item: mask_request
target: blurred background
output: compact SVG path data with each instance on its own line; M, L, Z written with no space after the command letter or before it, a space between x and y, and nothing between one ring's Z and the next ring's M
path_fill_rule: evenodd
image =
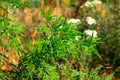
M35 32L31 30L31 29L36 27L41 24L44 24L45 20L41 14L41 11L44 10L46 14L50 14L54 17L59 16L71 19L71 18L80 19L82 22L83 23L79 26L77 27L82 31L88 29L93 29L97 31L98 32L98 36L100 39L100 44L96 46L98 50L103 59L103 61L101 61L98 57L94 56L93 58L95 62L92 62L91 65L92 68L96 67L98 65L104 65L105 67L100 70L100 74L110 74L114 72L115 72L115 75L116 79L114 80L120 79L120 0L12 0L14 1L9 1L9 3L12 3L12 5L8 4L8 2L6 1L4 1L0 2L0 16L3 17L11 19L23 24L26 26L26 35L29 36L30 36ZM94 24L94 27L88 26L89 25L85 22L85 18L88 16L93 17L96 21L97 22L95 26Z

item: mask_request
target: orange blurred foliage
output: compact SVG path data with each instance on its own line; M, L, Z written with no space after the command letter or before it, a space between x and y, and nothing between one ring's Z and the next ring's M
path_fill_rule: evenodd
M2 16L3 17L8 18L8 12L7 11L8 7L6 6L3 8L5 9L4 11L1 7L0 10L0 18ZM2 5L2 2L0 2L0 5Z
M1 45L0 48L1 56L5 57L5 60L3 60L3 64L4 65L0 66L0 70L14 70L16 66L17 67L19 63L19 56L17 52L12 48L11 47L9 51L5 50Z

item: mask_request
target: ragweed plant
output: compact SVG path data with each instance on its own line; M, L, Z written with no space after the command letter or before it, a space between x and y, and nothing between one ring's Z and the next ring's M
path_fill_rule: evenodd
M79 62L83 69L81 70L86 69L83 67L90 65L87 63L89 65L86 65L86 61L87 59L89 60L91 59L93 54L95 54L100 55L96 52L98 51L95 49L97 43L97 39L93 39L92 37L86 38L84 34L78 30L77 25L81 25L79 24L69 24L66 19L59 17L53 17L49 15L47 15L46 19L50 18L48 19L50 20L45 20L47 21L46 25L41 26L43 25L38 26L37 30L39 31L39 35L37 37L35 41L35 44L31 51L29 53L27 58L28 58L25 62L29 64L29 62L35 65L37 69L38 67L39 69L39 65L43 64L41 63L46 63L51 65L53 66L57 66L54 64L59 63L61 63L58 66L62 63L59 62L66 62L70 63L69 61L69 57L73 57L76 61L81 61ZM45 13L45 15L43 14L45 17L46 15ZM41 78L44 80L42 76ZM61 61L56 61L59 60ZM84 55L86 56L83 56Z

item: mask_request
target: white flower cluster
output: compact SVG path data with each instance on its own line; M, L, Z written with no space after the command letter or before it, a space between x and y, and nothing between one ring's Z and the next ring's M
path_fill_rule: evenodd
M94 18L90 17L86 17L86 22L90 25L96 24L96 20Z
M82 5L88 7L93 7L94 6L92 2L88 1L84 3L86 4Z
M85 30L84 32L85 34L94 38L98 37L97 36L97 31L95 30Z
M70 19L66 22L69 24L76 24L77 22L77 24L82 22L79 20L81 19Z
M61 29L63 26L58 27Z
M96 5L102 4L101 0L96 0L92 1L93 4Z
M75 36L75 40L79 40L81 37L82 36Z
M80 19L70 19L66 22L69 24L77 24L77 25L81 23ZM61 29L63 26L58 27Z
M85 6L86 7L95 7L93 6L101 4L103 3L99 0L94 0L92 1L86 1L85 3L81 8Z

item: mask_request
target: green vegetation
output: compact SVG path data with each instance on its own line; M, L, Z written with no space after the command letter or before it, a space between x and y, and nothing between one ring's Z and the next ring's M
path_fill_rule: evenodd
M21 23L17 17L22 14L22 9L24 8L33 6L31 1L25 2L27 1L16 0L10 1L12 0L3 0L0 2L5 4L0 5L0 10L9 14L9 18L2 14L0 14L0 79L5 80L14 80L12 79L19 80L111 80L116 73L119 77L119 64L118 60L120 59L119 52L120 51L118 42L120 42L119 35L119 16L117 12L113 10L114 4L108 0L102 2L105 5L113 4L109 7L104 7L102 4L102 8L99 6L97 6L93 3L88 5L91 7L85 6L80 6L82 7L78 12L77 19L70 19L65 17L59 16L54 16L51 10L45 11L40 8L38 9L41 15L40 23L36 24L37 22L33 24L25 23L26 24ZM114 69L111 74L106 73L101 75L102 71L101 70L105 68L110 68L105 66L107 63L106 61L110 62L112 60L108 60L108 58L113 60L112 64ZM70 0L62 0L60 4L69 6L75 3L70 3ZM35 6L34 5L33 11L40 4L43 2L34 2ZM33 15L29 15L30 18L33 19L32 22L35 22L34 16L37 14ZM95 64L99 59L101 63ZM33 10L29 10L29 14L31 14ZM103 55L107 55L107 61ZM45 0L45 6L47 5L47 1ZM25 11L24 17L27 16ZM113 42L117 40L117 43ZM51 7L50 5L46 7ZM95 60L97 55L97 60ZM58 4L57 2L56 0L56 4ZM113 18L111 21L111 17ZM106 9L108 12L107 14ZM15 16L10 16L13 15ZM38 21L39 23L39 18Z

